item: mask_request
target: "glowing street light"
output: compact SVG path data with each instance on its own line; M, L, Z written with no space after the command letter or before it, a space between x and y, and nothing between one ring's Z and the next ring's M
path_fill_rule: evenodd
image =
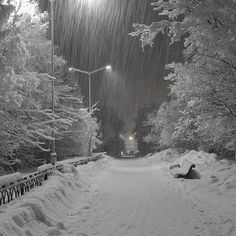
M54 30L55 26L54 7L55 0L49 0L51 4L51 74L52 78L56 78L55 77L55 71L54 52L55 35ZM111 66L109 64L108 66L95 70L91 72L88 72L72 68L68 69L71 71L74 70L89 75L89 108L91 111L91 76L92 74L104 69L111 70ZM52 121L52 138L51 157L51 163L54 165L57 159L57 155L55 149L55 139L54 124ZM55 84L54 79L52 79L52 113L55 113ZM91 5L97 2L97 0L86 0L87 3Z
M112 69L111 65L107 65L106 68L108 70L112 70Z
M131 137L130 135L129 140L132 141L133 139L132 135Z
M113 68L109 65L102 67L95 70L91 71L90 72L86 71L71 67L70 66L69 71L73 71L80 72L80 73L88 75L89 83L89 111L91 111L92 107L91 86L91 75L95 74L96 73L105 69L106 70L110 70ZM88 152L89 156L91 153L92 136L92 134L91 132L90 136ZM92 133L92 129L91 127L91 131Z
M91 110L92 106L92 101L91 86L91 75L92 75L100 71L105 70L109 71L112 70L112 69L111 65L107 65L107 66L102 67L95 70L91 71L90 72L75 68L71 67L70 66L69 71L74 71L82 73L88 75L89 83L89 110Z

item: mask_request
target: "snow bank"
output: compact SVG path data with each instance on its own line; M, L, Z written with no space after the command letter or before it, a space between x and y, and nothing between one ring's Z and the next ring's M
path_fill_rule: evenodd
M22 179L22 177L21 173L17 172L18 173L15 173L7 175L0 177L0 187L5 185L9 185L8 184L16 182L18 180Z
M189 159L196 163L196 170L201 174L201 179L191 180L182 180L182 188L184 192L187 192L188 196L195 200L205 207L205 210L211 212L213 218L219 228L218 231L223 232L222 235L236 235L236 227L235 229L236 221L236 163L225 160L218 161L215 154L210 154L202 152L191 152L188 156Z
M176 150L168 149L161 152L155 154L147 158L153 163L158 163L162 161L169 163L168 166L179 165L181 166L186 159L192 162L196 165L196 171L200 173L201 177L201 180L196 180L195 182L191 182L192 185L188 187L196 188L196 185L193 185L193 183L198 185L202 187L204 186L212 188L216 193L220 195L224 194L226 190L234 189L233 192L236 198L236 162L231 162L227 160L217 160L217 155L213 153L211 154L207 153L203 151L194 151L196 150L189 151L181 156Z
M64 224L69 216L69 212L72 210L74 205L79 201L83 201L83 193L88 192L88 184L89 180L87 176L80 173L85 172L90 172L107 165L108 159L106 158L88 165L80 166L77 168L68 164L63 167L64 175L56 170L42 186L34 188L32 192L30 192L8 204L0 208L0 236L47 236L45 235L54 236L61 235L65 230L65 226Z
M56 171L55 175L50 177L48 181L43 186L35 188L33 191L9 204L1 208L0 215L0 236L29 235L36 235L40 236L51 235L59 235L61 230L63 230L63 223L64 215L76 200L78 194L81 190L81 186L80 183L75 175L69 174L64 175Z
M103 155L105 156L101 159L95 162L90 162L85 165L77 167L78 172L84 176L89 177L91 177L97 174L98 171L100 171L108 166L109 166L110 158L109 156Z
M176 160L180 157L180 154L176 151L178 150L172 149L167 149L165 150L164 150L160 152L154 154L150 156L149 154L147 157L145 158L147 158L149 162L154 163L158 163L162 161L165 162L172 162Z
M62 169L62 173L72 173L77 176L78 176L78 171L74 165L72 164L64 164Z
M72 162L83 161L81 160L86 160L89 158L85 156L83 157L76 157L68 159L63 160L61 161L57 161L55 165L58 166L58 165L71 164ZM104 154L102 153L98 153L93 155L96 155L94 156L98 155L102 155L102 157L108 157Z
M177 163L181 165L186 160L188 160L196 164L200 165L204 165L211 164L216 162L217 155L213 153L211 154L202 151L198 152L200 151L191 150L193 151L188 152L180 157L181 158L175 159L177 160L173 163Z
M53 165L51 164L46 164L42 165L38 167L37 166L37 171L42 172L47 170L53 168Z
M190 199L202 208L211 215L212 222L206 223L206 227L212 227L217 225L217 228L211 230L215 232L224 232L218 235L236 235L236 166L236 162L225 160L217 160L217 154L211 154L201 151L190 151L180 156L171 150L169 149L156 154L147 159L152 160L152 163L160 163L160 160L166 160L166 166L163 173L167 184L174 186ZM174 179L170 172L169 167L178 164L182 164L185 160L189 160L195 164L195 170L200 178L192 179ZM219 234L211 234L215 236Z

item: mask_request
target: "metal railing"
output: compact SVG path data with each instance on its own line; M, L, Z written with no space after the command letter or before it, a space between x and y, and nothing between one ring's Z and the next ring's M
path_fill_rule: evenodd
M42 172L38 171L23 178L14 182L10 183L6 185L0 186L0 206L6 204L30 191L32 189L37 186L41 186L43 182L47 180L50 175L52 175L53 171L55 170L62 171L63 169L63 164L56 164L55 166L46 170ZM96 161L103 157L103 153L100 153L85 159L70 161L66 162L66 164L72 164L76 167L79 165L83 165L89 163L87 162Z

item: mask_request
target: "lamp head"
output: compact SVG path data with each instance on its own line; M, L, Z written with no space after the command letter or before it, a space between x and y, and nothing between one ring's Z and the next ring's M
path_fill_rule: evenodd
M107 65L106 68L108 70L112 70L112 69L111 65Z
M71 67L69 67L69 71L73 71L73 68Z

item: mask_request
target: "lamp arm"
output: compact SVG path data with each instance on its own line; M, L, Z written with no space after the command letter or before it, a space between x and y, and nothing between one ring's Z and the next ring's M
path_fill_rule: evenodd
M86 71L74 68L71 68L72 70L78 72L89 75L90 73Z
M107 66L104 66L104 67L94 70L88 73L90 74L94 74L95 73L103 70L106 69Z

